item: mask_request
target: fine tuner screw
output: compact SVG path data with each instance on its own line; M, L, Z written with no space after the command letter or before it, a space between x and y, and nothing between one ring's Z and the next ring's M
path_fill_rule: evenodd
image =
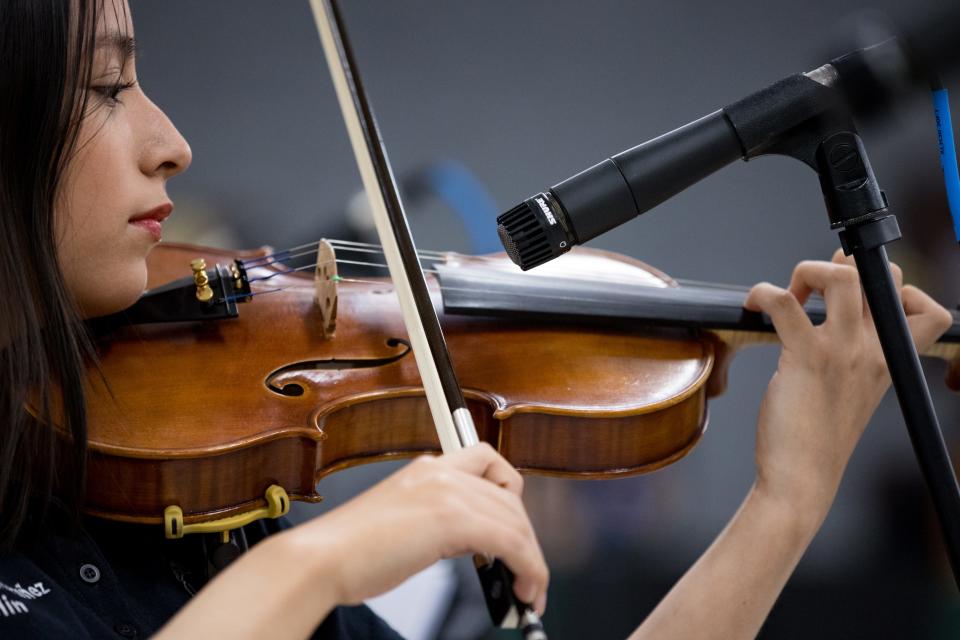
M234 279L234 287L236 290L240 290L242 286L241 274L236 264L231 264L230 268L231 272L231 275Z
M209 279L206 273L206 261L202 258L198 258L189 263L194 273L194 280L197 288L196 293L197 299L202 302L209 302L213 297L213 291L209 284Z

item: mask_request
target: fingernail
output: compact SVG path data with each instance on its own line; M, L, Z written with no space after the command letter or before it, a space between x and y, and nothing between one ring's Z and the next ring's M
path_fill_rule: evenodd
M534 608L538 615L538 616L542 616L545 612L547 600L546 592L539 594L534 604Z
M536 588L532 586L530 589L525 590L525 595L522 600L527 603L532 603L537 595Z
M514 592L521 602L528 603L532 602L536 595L536 587L531 583L524 581L517 580L514 585Z

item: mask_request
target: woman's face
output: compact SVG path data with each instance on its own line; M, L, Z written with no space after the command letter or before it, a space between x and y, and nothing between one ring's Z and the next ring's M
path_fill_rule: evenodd
M93 317L118 311L132 304L143 292L146 282L146 255L160 239L161 223L173 207L166 193L166 180L187 168L191 161L190 147L162 111L148 99L137 83L129 7L124 0L105 0L99 20L90 87L87 94L89 105L80 126L77 152L69 163L56 211L58 257L66 282L84 317Z

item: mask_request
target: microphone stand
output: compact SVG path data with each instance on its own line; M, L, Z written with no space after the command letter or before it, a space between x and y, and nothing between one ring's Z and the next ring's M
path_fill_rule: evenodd
M885 199L874 177L865 151L856 130L852 128L836 133L823 141L818 158L821 186L828 205L832 228L839 229L840 242L846 255L853 255L911 441L934 504L941 527L947 552L956 582L960 587L960 492L952 463L947 451L930 394L908 326L903 307L892 277L885 245L901 237L896 217L884 207L874 211L864 211L860 204L849 200L844 181L852 171L866 177L865 186L874 197Z
M572 244L580 244L641 214L730 163L766 155L784 155L800 160L818 174L832 228L838 231L843 252L854 257L915 453L935 505L955 579L960 588L960 491L889 266L885 245L902 237L895 217L889 212L851 115L851 104L860 109L883 100L885 87L917 83L924 73L903 44L893 39L848 54L809 72L791 75L714 113L612 157L521 203L498 218L498 231L509 256L525 270L565 253ZM950 49L947 43L939 43L937 51Z
M845 255L853 255L911 441L937 513L955 580L960 588L960 490L898 293L892 275L885 245L902 237L896 218L889 210L886 198L878 184L857 129L845 105L831 101L827 108L769 145L759 144L755 150L745 149L744 158L772 153L794 157L811 167L818 175L832 229L837 230ZM736 128L744 122L740 118L764 103L781 102L785 96L761 92L724 109ZM817 71L807 76L829 86L834 78L817 76Z

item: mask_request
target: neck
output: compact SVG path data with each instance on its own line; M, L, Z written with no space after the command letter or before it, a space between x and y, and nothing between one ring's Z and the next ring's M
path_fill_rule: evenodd
M642 327L671 327L708 331L720 344L720 359L727 360L743 346L776 342L776 335L769 316L742 309L747 292L745 288L700 283L692 286L670 286L667 280L656 280L646 286L620 278L614 281L565 276L535 276L525 273L472 266L438 265L437 269L443 295L444 313L455 315L480 315L548 322L567 322L635 328ZM955 322L938 343L921 355L946 359L960 373L960 322L954 312ZM822 322L827 315L823 300L815 297L804 306L814 324Z

